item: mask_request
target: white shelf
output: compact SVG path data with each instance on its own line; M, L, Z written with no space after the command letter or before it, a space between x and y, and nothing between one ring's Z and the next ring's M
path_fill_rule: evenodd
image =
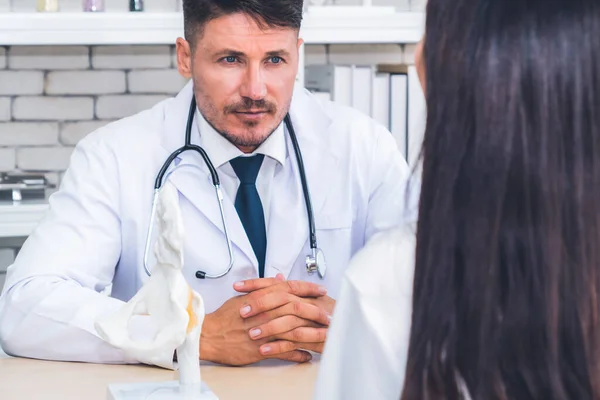
M182 36L183 24L181 13L82 13L0 13L0 45L109 45L132 44L174 44L177 37ZM423 13L415 12L399 12L394 14L368 17L346 16L327 16L305 15L301 34L307 44L324 44L415 43L421 38L424 19Z
M0 238L13 237L25 237L31 234L34 229L45 215L49 206L46 201L23 201L22 203L0 202Z
M301 34L307 44L365 44L388 43L415 43L419 41L423 33L424 21L424 14L415 12L399 12L391 15L352 17L345 17L341 15L337 17L311 17L308 13L305 17Z

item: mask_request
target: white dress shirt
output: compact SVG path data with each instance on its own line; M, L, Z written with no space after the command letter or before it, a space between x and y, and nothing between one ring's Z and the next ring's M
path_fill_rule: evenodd
M256 186L263 208L265 220L265 226L268 226L272 183L275 176L283 170L287 156L287 150L284 123L282 122L270 136L251 154L245 154L214 129L203 117L200 112L196 112L195 124L199 132L201 146L205 150L218 173L224 193L234 203L240 182L229 161L240 156L249 156L260 154L265 156L257 177Z
M411 225L376 235L353 259L345 275L337 302L320 366L315 395L315 400L362 400L367 399L388 400L399 400L403 386L410 337L415 247L415 233Z

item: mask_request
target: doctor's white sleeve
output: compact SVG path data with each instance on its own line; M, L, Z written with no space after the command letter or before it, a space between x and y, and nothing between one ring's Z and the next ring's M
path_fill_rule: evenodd
M8 355L41 359L103 363L145 363L144 359L132 359L100 338L94 327L95 320L100 316L113 313L122 306L123 302L99 293L111 283L121 252L121 233L119 209L118 165L111 150L91 134L80 142L74 152L60 188L49 200L50 206L49 212L25 243L12 266L8 268L7 278L0 301L0 345ZM132 322L131 335L134 339L152 335L152 329L147 318L141 317ZM173 353L154 363L167 368L173 368Z

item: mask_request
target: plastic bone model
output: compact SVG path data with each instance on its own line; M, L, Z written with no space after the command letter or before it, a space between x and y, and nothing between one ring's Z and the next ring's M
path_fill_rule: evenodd
M156 218L158 237L153 248L156 261L149 279L129 302L114 314L96 321L95 327L102 338L112 345L124 351L126 355L158 364L165 356L172 357L176 349L179 366L179 386L200 385L201 379L199 361L199 340L205 313L203 300L199 294L193 291L187 283L181 271L183 264L183 242L184 238L183 223L179 206L177 191L168 180L158 195ZM134 341L129 337L128 326L129 320L135 316L149 317L158 324L158 331L153 341Z

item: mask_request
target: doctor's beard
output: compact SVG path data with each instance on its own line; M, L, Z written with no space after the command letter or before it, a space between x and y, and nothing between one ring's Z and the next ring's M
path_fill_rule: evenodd
M249 98L244 98L239 102L225 106L222 113L226 120L229 116L245 112L263 112L272 117L273 122L272 126L265 127L263 130L250 132L260 126L262 121L254 121L252 120L242 121L243 127L248 130L242 134L236 134L228 130L226 126L220 126L212 121L210 117L216 114L210 111L204 116L207 121L217 132L231 143L237 147L256 148L269 138L281 123L289 108L289 104L280 111L274 103L263 99L259 100L253 100Z

